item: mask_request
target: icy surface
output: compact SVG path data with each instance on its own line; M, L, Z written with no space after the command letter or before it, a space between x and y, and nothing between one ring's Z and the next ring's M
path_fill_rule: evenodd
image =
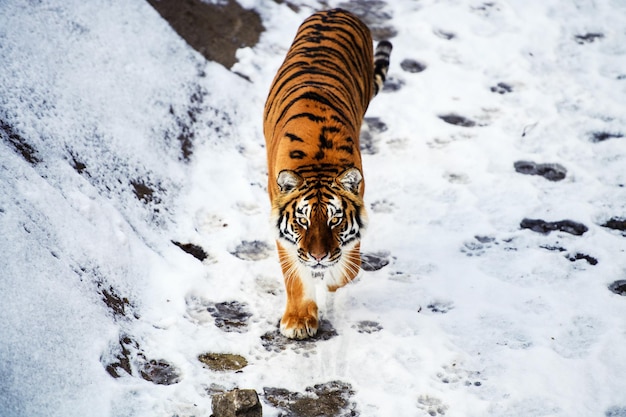
M363 143L370 227L362 245L367 265L357 282L332 294L322 294L323 337L302 343L286 341L276 332L285 297L270 228L261 115L267 90L300 22L321 4L299 1L246 0L240 3L259 12L266 29L256 47L240 49L232 71L205 59L185 43L147 2L114 0L4 1L0 3L0 416L210 416L212 394L237 387L254 389L262 395L265 416L277 416L296 405L276 405L283 396L303 405L330 389L340 405L338 415L385 416L626 416L626 298L620 288L626 277L626 238L622 229L602 226L626 219L626 3L620 0L572 1L329 1L362 14L378 38L388 36L394 45L387 87L370 105ZM208 353L240 355L248 364L238 372L211 372L197 358ZM568 174L558 182L515 172L516 161L558 165ZM549 234L519 227L524 219L541 219L550 224L580 224L589 229L577 236L555 227Z

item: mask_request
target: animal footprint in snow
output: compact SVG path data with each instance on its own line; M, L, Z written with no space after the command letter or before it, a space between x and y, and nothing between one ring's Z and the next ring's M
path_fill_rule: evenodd
M626 406L624 407L617 406L613 406L608 409L607 409L605 413L605 417L626 417Z
M466 254L469 257L476 256L480 256L484 254L487 249L491 248L494 244L498 244L495 238L490 236L475 236L473 240L464 242L461 252Z
M256 241L243 241L230 253L242 260L256 261L268 258L272 252L273 248L268 244L264 242L254 240Z
M463 116L451 113L449 114L441 115L437 116L446 123L458 126L468 128L477 126L476 122Z
M428 310L429 310L434 313L445 314L447 313L454 308L454 306L453 302L449 301L433 301L427 305Z
M242 333L247 331L248 320L253 315L247 309L247 304L236 301L230 301L226 302L214 303L208 307L208 311L215 320L215 325L222 330L226 332L235 332Z
M593 345L597 343L601 335L605 332L604 323L594 317L586 316L576 316L568 323L564 327L560 334L554 337L554 344L553 349L560 355L566 358L581 358L587 356L590 352Z
M424 411L430 416L446 415L445 414L449 407L437 398L426 395L419 395L417 402L417 408Z
M493 86L490 88L491 92L497 93L502 95L513 92L513 88L512 86L508 84L503 82L499 82L496 86Z
M399 91L405 84L404 80L393 76L389 76L385 81L384 85L383 86L383 92L392 92Z
M248 311L247 304L236 301L229 301L216 303L194 295L186 296L187 313L188 317L194 322L198 324L208 324L212 322L219 328L226 332L235 332L242 333L247 331L248 320L253 315Z
M381 200L378 200L371 203L371 209L373 212L380 213L392 213L395 208L395 204L385 199Z
M218 230L228 227L228 223L225 216L222 216L216 213L207 212L203 210L199 210L195 215L194 224L195 228L202 232L204 234L209 234L214 233Z
M413 59L404 59L400 64L401 68L405 71L411 73L418 73L423 71L426 69L426 65L420 62Z
M360 151L365 154L373 155L379 152L377 144L378 140L378 135L388 129L387 125L379 118L375 117L365 117L363 125L360 135Z
M390 253L385 251L380 252L368 253L361 253L361 268L365 271L376 271L381 269L386 266L390 263Z
M208 311L208 308L212 303L200 297L195 295L188 295L185 300L186 303L187 317L191 321L197 324L206 324L212 322L212 317Z
M357 323L357 324L351 327L356 328L359 333L364 333L369 334L379 332L383 327L378 323L374 321L365 320Z
M261 336L262 346L269 352L274 352L278 353L287 349L290 348L296 353L300 353L304 352L304 356L306 356L308 351L313 350L318 342L325 341L337 336L337 333L328 320L320 319L319 326L316 336L301 340L290 339L283 336L278 328L276 330L268 332Z
M438 372L436 376L439 381L444 384L458 385L461 384L468 387L472 386L477 387L482 386L482 378L479 371L470 371L463 369L456 363L442 366L442 371Z
M454 33L449 31L439 29L434 31L434 34L440 38L446 40L451 40L457 37L458 36Z

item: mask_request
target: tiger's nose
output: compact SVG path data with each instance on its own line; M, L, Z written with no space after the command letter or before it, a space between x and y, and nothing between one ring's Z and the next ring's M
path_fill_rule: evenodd
M323 260L327 255L327 252L323 252L323 251L321 252L315 252L317 253L310 252L309 255L313 258L319 262Z

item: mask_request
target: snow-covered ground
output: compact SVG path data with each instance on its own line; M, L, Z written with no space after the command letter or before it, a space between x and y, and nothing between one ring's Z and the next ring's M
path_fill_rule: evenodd
M232 72L191 49L147 2L119 0L1 1L0 7L0 416L210 416L212 393L240 387L260 392L265 416L297 415L273 406L264 393L280 387L298 394L317 384L340 380L349 402L338 415L385 416L626 416L626 299L607 287L626 278L626 236L604 224L626 218L626 4L621 0L530 1L422 0L327 2L362 12L378 34L392 35L394 47L387 90L372 101L364 131L364 170L370 226L362 246L372 263L390 262L330 296L320 293L325 326L319 340L289 344L276 334L285 296L271 237L261 116L267 90L300 22L321 4L313 2L240 1L260 14L266 29L256 47L240 49ZM249 363L240 371L210 371L197 358L207 352L241 354ZM587 226L582 236L558 230L543 234L521 227L523 219L568 220ZM530 161L567 175L560 182L515 171L517 161ZM206 257L202 262L173 243L202 248Z

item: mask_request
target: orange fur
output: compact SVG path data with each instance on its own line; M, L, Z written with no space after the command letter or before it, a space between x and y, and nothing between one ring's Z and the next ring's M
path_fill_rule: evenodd
M391 45L387 43L375 62L369 29L351 13L338 9L314 14L303 22L284 61L273 82L265 105L263 130L266 140L268 167L268 191L272 206L272 216L279 234L277 244L287 295L286 309L281 321L281 332L288 337L300 339L315 335L318 325L318 309L315 301L313 285L316 277L324 276L329 290L334 291L357 277L360 266L360 232L365 226L365 214L363 201L364 187L359 141L361 123L371 98L380 88L385 77Z

